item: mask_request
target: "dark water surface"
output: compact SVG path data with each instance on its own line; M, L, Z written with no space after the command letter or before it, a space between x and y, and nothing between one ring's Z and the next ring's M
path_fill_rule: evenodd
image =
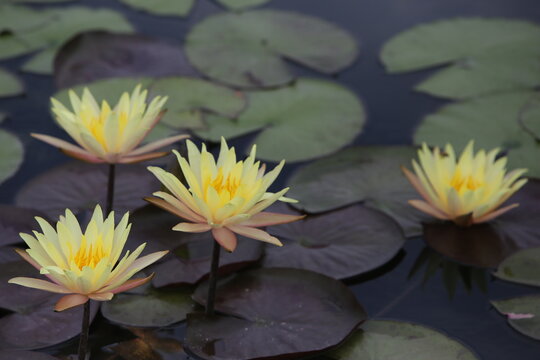
M458 16L492 16L527 19L540 23L540 4L537 0L280 0L273 0L267 7L291 10L314 15L336 23L350 31L359 40L361 53L357 62L334 79L355 91L363 100L368 112L368 120L364 131L355 142L359 144L410 144L413 130L423 116L438 108L444 101L412 91L413 86L426 76L428 72L400 75L387 75L377 59L384 42L392 36L418 23ZM487 295L475 287L469 295L460 284L453 299L449 298L440 271L422 287L423 269L409 281L407 275L423 247L422 240L415 239L408 242L401 256L386 273L380 271L368 279L362 278L349 285L372 317L414 321L437 329L466 343L484 360L540 360L540 343L519 334L508 326L505 319L490 306L489 300L534 293L535 289L506 283L486 277L489 281ZM49 115L49 97L55 92L52 77L26 74L19 74L25 83L28 93L24 96L0 100L0 110L10 114L10 118L3 123L2 127L17 134L26 146L25 161L18 173L0 187L0 202L9 204L20 186L36 175L68 159L53 148L29 137L29 132L38 132L66 138L62 130L55 125ZM170 17L159 17L133 11L115 1L107 0L84 0L81 5L110 7L122 10L139 32L180 42L191 27L207 15L222 10L208 0L199 0L192 14L185 20ZM4 67L15 72L28 57L22 57L0 63ZM298 69L301 74L308 76L322 76L303 69ZM288 167L287 173L294 169L297 165ZM175 332L182 334L181 328Z

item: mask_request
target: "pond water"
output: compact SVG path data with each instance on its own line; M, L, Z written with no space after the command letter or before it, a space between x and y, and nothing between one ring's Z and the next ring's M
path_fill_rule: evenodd
M418 23L457 16L510 17L540 22L540 7L536 0L460 0L444 1L422 0L389 0L367 1L345 0L273 0L266 6L270 8L292 10L317 16L340 25L352 33L360 42L360 57L350 68L340 73L335 79L358 94L367 108L368 116L364 132L355 140L355 144L412 144L412 131L424 115L433 111L446 101L412 91L415 84L426 76L428 72L394 75L388 75L381 65L378 57L382 44L392 36ZM486 273L487 292L483 292L474 283L469 293L460 281L454 295L450 298L443 274L439 271L423 284L425 266L409 279L409 272L425 246L420 238L410 239L395 259L382 268L347 282L371 317L412 321L432 327L462 341L483 359L494 360L531 360L540 358L540 343L518 333L509 327L503 317L489 304L489 300L512 297L533 293L533 289L496 280ZM26 147L25 161L17 174L0 187L0 203L11 203L17 191L27 180L49 168L66 161L66 157L51 147L45 146L29 136L30 131L65 137L61 129L52 122L49 115L49 97L56 91L51 77L22 73L21 77L27 88L27 95L0 100L0 108L11 115L2 126L18 135ZM191 27L209 14L222 10L208 0L200 0L189 17L185 20L169 17L159 17L136 12L109 0L86 0L85 5L98 7L104 6L121 10L140 33L179 41ZM120 333L102 319L92 327L102 334L112 334L119 339L131 337L127 332ZM4 67L15 72L27 57L1 62ZM298 66L295 71L306 76L324 77ZM168 330L179 337L183 336L184 325ZM288 174L300 165L296 164L285 168ZM276 185L276 189L285 183L286 175ZM240 140L232 143L243 147L245 142Z

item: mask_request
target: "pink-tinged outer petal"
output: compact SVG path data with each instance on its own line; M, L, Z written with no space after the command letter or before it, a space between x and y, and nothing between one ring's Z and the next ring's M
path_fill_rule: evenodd
M237 238L235 234L230 230L224 227L219 227L221 228L216 228L212 229L212 233L215 240L224 248L229 252L233 252L237 245Z
M492 212L490 212L476 219L473 219L473 223L480 223L489 221L505 213L510 210L519 206L519 204L515 203L510 205L509 205Z
M179 209L171 204L164 200L159 198L149 197L145 197L144 200L179 217L195 222L205 219L194 213L186 206L185 209ZM179 201L181 204L180 200Z
M428 202L432 201L431 200L428 194L421 183L417 176L415 175L404 166L401 166L401 169L404 174L411 184L422 197Z
M262 230L250 227L238 225L232 225L227 227L232 231L240 235L250 238L262 241L273 244L279 246L283 245L278 239L272 236L266 232Z
M424 201L420 200L409 200L408 203L417 209L432 216L433 216L438 219L445 220L449 220L449 217L441 211Z
M122 285L116 288L111 290L111 293L115 294L130 290L137 287L141 286L149 282L153 278L155 274L151 274L151 275L145 278L141 278L133 279L127 281Z
M189 137L188 135L182 134L183 135L178 135L162 139L157 141L151 142L136 149L125 155L129 157L141 155L164 147Z
M76 306L84 304L89 300L88 296L80 294L71 294L63 297L56 303L55 307L55 311L59 312Z
M268 226L272 225L289 223L303 219L307 215L299 215L301 216L276 213L266 212L262 212L252 216L247 220L240 223L241 226L258 227Z
M530 313L502 313L506 315L507 315L508 318L512 320L530 319L535 317L535 315Z
M8 283L15 284L31 288L57 293L66 294L71 292L71 291L60 285L43 280L39 279L23 277L16 277L9 280Z
M155 152L157 153L152 153L139 155L135 156L121 156L117 163L128 164L129 164L141 162L158 158L163 157L169 154L169 152Z
M185 232L196 233L205 232L211 230L212 228L211 226L207 224L193 223L188 223L182 222L173 227L172 230Z
M42 267L24 250L19 248L15 248L14 250L26 261L30 264L35 268L40 271ZM46 274L44 274L48 279L57 284L61 286L63 286L51 276Z
M96 293L88 294L88 297L93 300L100 301L109 301L113 298L114 294L111 292L106 292L102 293Z
M31 136L44 142L48 144L58 148L63 152L69 156L73 157L80 160L92 163L103 163L104 160L90 153L84 149L76 146L66 141L48 135L32 133Z

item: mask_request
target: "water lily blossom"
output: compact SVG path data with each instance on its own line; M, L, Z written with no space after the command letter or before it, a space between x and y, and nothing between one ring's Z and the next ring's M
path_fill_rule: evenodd
M412 161L415 174L403 167L405 175L424 200L409 200L410 204L421 211L443 220L451 220L461 226L468 226L473 224L486 222L518 206L516 203L500 207L506 201L528 181L520 177L528 170L524 169L517 169L506 173L507 157L496 158L501 150L495 149L488 152L481 150L475 154L473 149L474 143L470 141L458 159L451 145L446 145L443 151L437 147L431 150L424 144L418 153L420 164L416 160Z
M142 91L139 84L130 95L126 92L122 94L117 105L112 108L105 100L100 107L91 92L85 88L80 99L74 91L70 90L69 94L72 110L70 110L57 100L52 98L52 110L58 123L80 146L75 145L61 139L42 134L30 134L34 137L58 148L68 155L81 160L92 163L134 163L164 156L168 152L153 152L187 137L186 135L179 135L166 138L136 148L157 123L163 114L162 108L167 99L157 96L147 105L147 90Z
M55 228L42 218L36 217L43 233L34 230L33 235L27 234L20 235L29 247L26 251L18 249L20 255L50 280L21 277L16 277L9 280L10 283L66 295L57 302L55 310L60 311L85 303L90 299L100 301L111 300L115 294L140 286L151 280L153 275L144 278L130 279L134 274L163 257L168 251L157 252L138 258L147 244L140 245L132 254L128 251L120 260L131 226L128 222L128 213L126 213L116 227L113 211L104 219L100 206L96 206L89 224L83 233L76 218L70 210L66 210L65 216L61 216Z
M266 192L284 166L284 160L271 171L265 174L265 166L255 161L256 147L252 148L250 155L243 161L237 161L234 147L230 148L222 137L220 152L217 161L203 144L201 152L191 141L187 140L188 156L187 160L175 151L181 170L187 182L187 187L175 176L158 167L148 168L163 184L171 193L160 191L154 193L155 198L147 198L146 200L188 221L179 223L172 230L187 232L202 232L211 231L215 240L228 251L234 251L237 244L237 238L235 234L281 246L281 241L257 227L293 222L304 217L262 211L278 200L288 202L295 201L284 197L288 187L276 193Z

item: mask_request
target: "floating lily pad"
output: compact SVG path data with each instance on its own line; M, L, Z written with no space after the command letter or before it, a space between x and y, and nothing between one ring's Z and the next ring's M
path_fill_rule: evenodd
M123 359L129 360L133 359L142 360L162 360L164 354L173 355L174 359L183 360L189 360L189 357L184 353L182 345L179 341L172 337L165 336L161 333L147 329L130 328L129 330L138 338L118 343L111 347L112 351Z
M91 31L77 35L60 48L55 60L55 78L57 86L61 88L73 87L75 85L88 83L102 78L139 76L160 77L174 75L181 75L194 76L198 74L188 62L181 47L157 38L135 34L119 34L102 31Z
M505 259L520 249L540 247L540 228L538 220L540 216L540 180L534 179L529 179L528 183L509 199L507 204L518 203L520 206L500 216L486 224L480 224L469 227L458 227L452 223L432 223L424 224L424 238L431 247L442 254L468 265L484 267L496 267Z
M522 284L536 286L540 287L540 248L533 248L520 251L514 254L501 263L498 269L494 274L497 277L503 280L509 281Z
M291 267L315 271L339 279L346 278L361 274L374 269L384 264L394 257L401 248L406 240L400 227L394 220L383 213L361 206L353 206L316 216L310 216L301 221L267 228L269 232L280 239L285 244L283 248L267 246L263 266L268 267ZM286 212L281 208L280 213Z
M24 93L24 88L22 83L17 77L10 73L4 70L0 69L0 97L4 97L18 95Z
M186 54L195 67L211 78L237 87L269 87L283 85L293 80L294 76L288 68L284 59L288 59L318 71L329 74L338 72L351 64L359 53L356 41L351 35L337 26L317 18L297 13L274 10L256 10L237 14L233 13L223 13L211 16L196 25L186 37Z
M241 273L234 277L222 280L218 284L215 308L220 314L210 317L197 313L188 315L186 347L191 353L208 360L233 359L291 358L316 353L332 347L340 343L361 323L366 319L366 313L348 288L340 282L331 278L305 270L273 268L275 269L260 269ZM207 291L206 283L196 289L193 299L204 305Z
M14 19L9 21L8 25L18 20L24 22L27 14L35 26L12 25L10 31L7 35L0 38L0 59L20 55L38 50L43 50L34 56L23 66L23 70L37 73L48 74L52 72L53 59L57 49L67 40L77 33L89 30L105 30L123 32L130 32L134 29L121 14L108 9L94 9L74 6L66 8L56 8L38 11L19 7L10 7L7 16L14 15ZM0 12L0 19L4 17Z
M22 144L18 138L10 133L2 130L0 130L0 184L14 175L19 168L23 161L24 149Z
M83 314L83 307L80 306L60 312L54 312L54 304L58 301L59 296L49 293L49 298L44 302L38 305L26 308L18 312L0 318L0 349L25 349L25 350L42 348L61 343L70 339L80 334L81 328L81 321ZM96 314L99 306L95 301L91 307L91 322Z
M51 293L14 284L9 284L8 280L15 277L39 277L39 271L25 261L17 254L17 260L0 264L0 308L6 309L15 312L24 312L25 308L37 306L53 296ZM10 249L13 254L16 254L14 250Z
M36 352L23 351L11 350L4 350L0 352L0 360L56 360L58 359L47 354Z
M433 329L417 324L405 322L388 320L369 320L352 337L336 350L330 352L327 356L332 360L412 360L474 360L478 359L470 350L458 341L448 337Z
M466 18L455 18L416 26L390 39L383 48L381 58L389 72L399 72L412 71L439 65L449 65L418 85L417 90L437 96L460 99L502 91L533 88L540 85L540 65L537 60L540 55L540 26L526 21L504 19Z
M132 248L143 242L147 243L149 251L171 250L170 254L161 262L151 266L151 270L156 274L152 282L154 286L161 287L169 285L194 284L206 278L210 270L211 264L211 257L214 240L210 232L194 234L172 231L172 227L183 220L160 209L151 207L139 210L132 216L133 228L131 236ZM254 264L262 257L264 246L262 242L240 237L237 248L232 254L222 250L220 254L219 274L222 276Z
M516 330L521 333L540 341L540 295L533 295L495 301L491 301L492 305L502 314L507 315L509 324Z
M51 219L55 219L68 208L76 214L91 210L98 204L105 205L108 176L108 166L82 163L83 162L72 162L67 164L54 168L36 177L24 185L17 194L15 201L18 206L25 207L31 207L43 212ZM130 165L128 166L117 166L116 171L114 202L114 210L121 214L145 205L143 198L154 191L159 187L154 176L146 170L144 165Z
M180 16L182 17L188 15L192 8L196 0L154 0L150 2L146 0L119 0L122 2L138 10L144 11L155 15L176 16Z
M0 247L0 264L8 262L18 261L22 258L16 253L14 248L10 246L2 246L4 247Z
M142 294L118 294L111 301L105 302L102 306L102 314L109 320L123 325L145 327L158 327L167 326L185 320L186 314L192 311L195 305L191 298L192 288L175 288L173 289L151 289Z
M244 9L259 6L267 3L271 0L217 0L217 2L221 4L227 8L227 9L234 10L242 10Z
M9 205L0 204L0 246L10 245L20 243L23 241L19 235L19 233L31 233L38 225L35 219L36 215L45 218L47 217L41 212L33 209L21 208Z
M447 143L452 144L456 152L460 152L471 139L475 139L475 147L488 150L498 147L508 152L508 168L528 168L527 176L540 177L540 162L537 161L540 156L540 146L536 143L534 138L521 127L518 121L523 110L538 94L534 92L518 92L514 93L493 95L444 106L436 112L426 116L414 134L414 142L418 144L425 142L429 145L443 146Z
M293 86L267 91L256 91L248 93L249 107L235 120L213 117L207 117L208 130L196 131L197 136L217 142L222 136L229 138L239 136L257 130L262 129L253 142L257 145L257 156L265 160L278 161L285 159L290 162L311 159L332 153L350 142L361 132L365 119L365 114L361 101L349 90L332 82L308 79L300 79Z
M291 188L289 195L299 201L295 206L311 213L323 212L362 201L366 206L378 209L393 217L403 228L407 236L417 235L421 233L421 221L428 218L407 204L407 200L414 199L419 196L404 176L400 169L401 165L409 166L411 160L417 156L414 148L401 146L371 146L369 147L353 147L307 165L294 174L288 184Z
M14 5L3 2L0 6L0 31L2 35L0 40L0 44L9 44L12 40L14 44L18 44L24 48L24 44L20 41L16 41L15 34L20 32L31 31L41 27L54 19L50 13L43 13L28 7ZM12 52L14 52L14 56L18 55L17 50L20 48L16 47L11 49L4 48L2 45L0 48L0 58L7 56Z
M521 110L518 119L518 121L521 127L538 141L540 141L540 97L537 93L536 95L530 98L529 102L524 105Z

